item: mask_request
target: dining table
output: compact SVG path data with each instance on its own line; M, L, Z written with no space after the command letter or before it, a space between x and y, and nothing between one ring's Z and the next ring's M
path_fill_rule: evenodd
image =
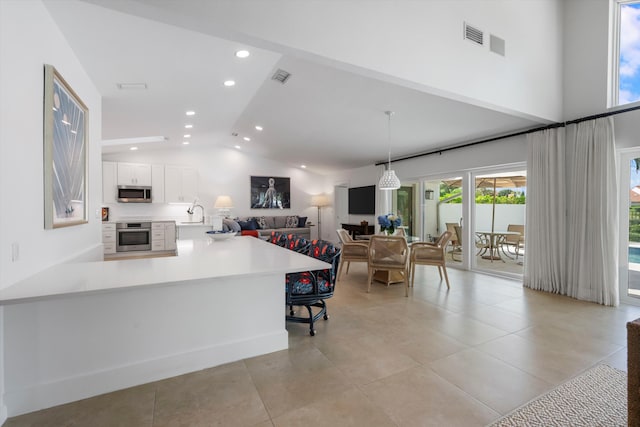
M520 232L510 231L487 231L481 230L476 232L476 234L480 240L486 244L488 243L488 247L485 246L483 249L488 250L488 254L481 255L483 259L487 259L492 261L499 260L505 262L503 258L500 254L500 252L509 259L513 259L505 250L503 245L507 238L507 236L520 236Z

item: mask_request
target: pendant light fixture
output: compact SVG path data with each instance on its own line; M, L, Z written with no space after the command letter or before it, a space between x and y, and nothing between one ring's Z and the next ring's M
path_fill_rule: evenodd
M389 145L388 160L388 164L386 169L384 173L379 182L379 189L384 190L393 190L397 189L401 187L400 181L393 170L391 168L391 116L395 113L392 111L385 111L385 113L388 117L388 139Z

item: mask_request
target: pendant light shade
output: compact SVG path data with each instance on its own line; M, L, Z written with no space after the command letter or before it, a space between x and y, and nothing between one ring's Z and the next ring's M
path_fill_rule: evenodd
M391 154L390 156L391 148L391 116L395 113L392 111L385 111L385 113L388 117L388 140L389 144L388 161L388 166L380 180L378 185L379 189L384 190L394 190L400 188L401 184L399 179L396 175L394 170L391 169Z
M401 184L399 179L396 175L394 170L384 170L384 173L379 182L379 188L382 190L394 190L400 188Z

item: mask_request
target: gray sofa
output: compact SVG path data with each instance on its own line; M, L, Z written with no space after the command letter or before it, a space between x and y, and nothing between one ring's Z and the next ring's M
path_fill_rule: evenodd
M257 230L260 237L269 237L273 230L282 233L292 233L304 238L310 240L310 226L306 225L306 218L304 216L305 221L301 221L297 215L277 215L273 216L261 215L257 215L252 217L244 217L235 219L241 226L255 218L257 224L260 226ZM301 227L300 226L292 227L294 223L298 225L304 223L305 225Z

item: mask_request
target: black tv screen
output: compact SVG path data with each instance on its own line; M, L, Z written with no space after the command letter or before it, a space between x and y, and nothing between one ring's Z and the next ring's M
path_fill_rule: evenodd
M359 187L349 188L348 207L349 205L349 214L358 214L375 215L375 200L376 186L366 186L364 187Z

